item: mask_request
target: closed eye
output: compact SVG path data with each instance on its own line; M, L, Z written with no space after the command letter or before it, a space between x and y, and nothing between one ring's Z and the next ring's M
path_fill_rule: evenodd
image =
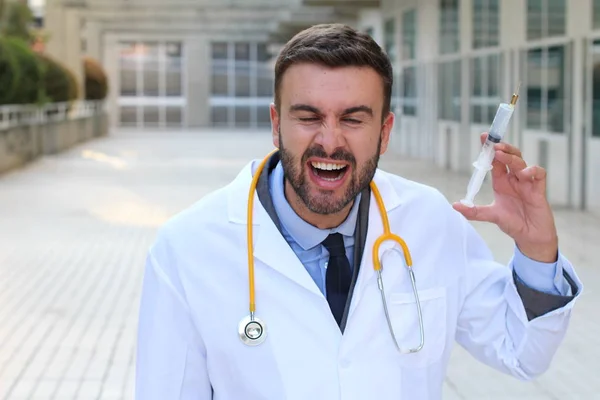
M361 122L361 121L356 119L350 118L345 118L344 121L354 124L360 124Z

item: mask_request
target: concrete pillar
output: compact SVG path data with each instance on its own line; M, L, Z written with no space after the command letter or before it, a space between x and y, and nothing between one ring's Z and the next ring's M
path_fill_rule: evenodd
M466 172L470 172L472 168L471 142L472 138L470 126L471 126L471 109L470 105L471 89L471 68L469 55L473 46L473 5L472 0L461 0L459 4L459 35L461 59L461 127L459 135L461 145L457 146L458 156L458 170Z
M424 65L422 73L423 77L419 76L419 93L418 98L419 126L422 127L422 134L426 136L426 146L428 149L428 158L435 160L439 163L440 159L438 157L439 148L438 109L438 81L437 66L434 61L438 58L439 48L439 28L440 12L439 5L437 0L422 0L418 2L417 17L417 56L420 65Z
M585 201L584 190L584 183L586 163L585 151L586 133L586 116L589 105L585 101L584 74L589 74L585 61L589 55L589 44L585 38L592 29L592 0L580 0L567 2L567 33L573 40L572 60L571 65L572 87L570 91L572 96L571 111L572 116L570 130L571 137L570 144L570 169L569 202L572 207L580 209L584 207Z
M109 124L110 128L116 128L119 124L119 116L120 118L118 101L120 94L120 81L119 58L119 47L117 37L113 35L107 35L106 39L103 41L102 56L102 63L107 75L109 86L106 102L106 108L109 118Z
M79 94L81 98L84 92L82 56L80 39L81 35L81 20L77 10L63 6L54 2L49 2L46 9L45 25L50 37L45 50L48 54L61 62L74 73L79 85Z
M97 60L102 64L102 46L101 27L99 22L95 21L88 21L86 24L85 41L86 39L86 49L85 53L89 56Z
M192 127L208 126L210 122L210 106L211 84L212 77L211 68L211 58L210 43L206 37L192 37L186 40L184 49L185 69L186 106L185 111L187 126Z

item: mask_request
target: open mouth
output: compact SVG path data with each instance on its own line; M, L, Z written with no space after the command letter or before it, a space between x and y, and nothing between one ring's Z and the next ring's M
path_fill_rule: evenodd
M315 162L311 162L310 165L315 175L324 180L331 182L339 181L343 178L347 170L347 165L343 164L333 163Z

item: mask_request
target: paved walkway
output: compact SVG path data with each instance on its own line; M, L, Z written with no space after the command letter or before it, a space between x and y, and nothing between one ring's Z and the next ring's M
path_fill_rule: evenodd
M0 400L29 399L132 399L135 334L138 298L145 254L158 226L170 216L212 190L227 183L251 157L262 157L270 148L270 137L263 133L200 132L188 133L165 132L161 133L123 133L85 144L59 155L44 158L23 169L0 177ZM600 322L598 310L600 303L600 259L591 260L600 242L600 218L557 209L557 221L561 235L561 249L576 265L588 288L572 320L572 328L550 371L536 383L521 383L483 367L458 348L454 354L446 387L447 399L531 399L600 399ZM393 171L438 187L453 201L462 197L468 178L444 172L422 162L387 156L382 166ZM508 261L513 245L494 227L478 224L478 228L489 242L500 261Z

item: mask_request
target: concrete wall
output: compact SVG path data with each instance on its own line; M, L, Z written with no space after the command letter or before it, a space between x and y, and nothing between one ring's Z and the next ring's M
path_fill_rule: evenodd
M0 173L19 167L44 155L57 153L67 149L79 143L107 135L109 130L108 117L103 113L95 116L40 124L26 125L0 130Z

